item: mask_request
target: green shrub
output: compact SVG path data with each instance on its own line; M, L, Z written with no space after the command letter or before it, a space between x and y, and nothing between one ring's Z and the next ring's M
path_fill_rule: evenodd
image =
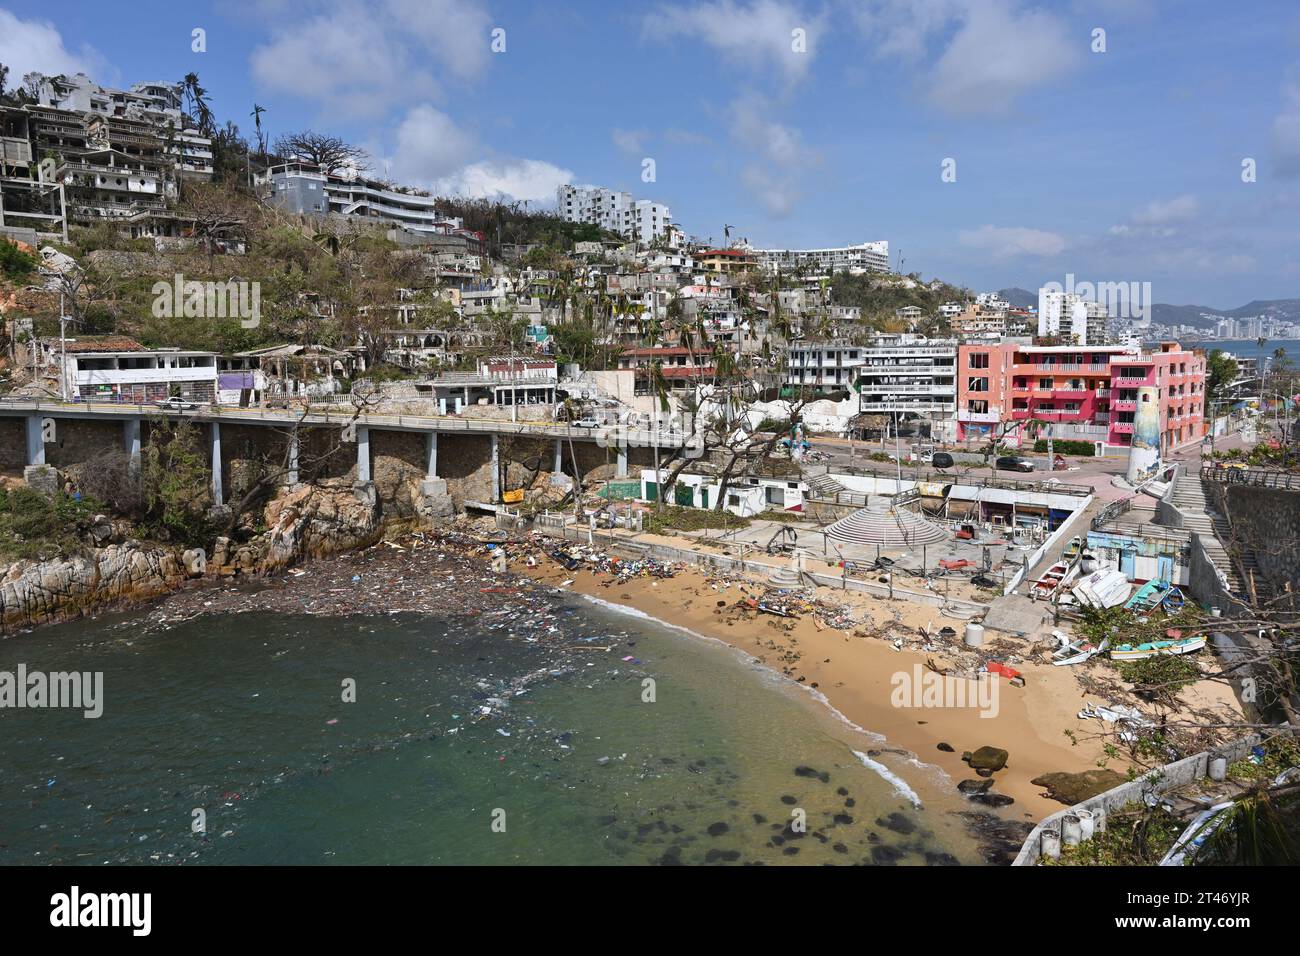
M1089 441L1062 439L1053 439L1053 452L1061 454L1088 457L1095 456L1095 445ZM1039 439L1035 441L1034 450L1041 453L1048 451L1048 442L1044 439Z
M12 282L21 282L37 271L38 260L33 256L23 251L14 243L0 239L0 276Z

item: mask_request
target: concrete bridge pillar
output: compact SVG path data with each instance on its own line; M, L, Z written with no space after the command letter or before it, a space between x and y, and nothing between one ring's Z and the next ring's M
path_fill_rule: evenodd
M212 421L210 440L212 476L211 491L212 489L213 506L218 507L224 506L222 476L223 466L222 462L220 424Z
M553 472L557 474L563 472L563 446L562 439L557 438L555 442L554 467Z
M628 471L628 451L626 445L621 445L617 450L616 477L622 478L627 477Z
M499 436L495 432L490 435L491 445L492 492L492 503L498 503L501 499Z
M27 454L27 465L42 465L46 464L42 419L39 415L26 416L25 423Z
M128 458L129 468L133 471L139 470L141 463L141 418L127 418L123 423L124 451Z
M296 427L291 433L289 438L288 455L287 482L291 489L299 485L300 435Z
M371 482L370 442L368 426L357 425L356 430L357 460L357 482Z
M426 478L437 478L438 433L436 431L431 431L426 434Z

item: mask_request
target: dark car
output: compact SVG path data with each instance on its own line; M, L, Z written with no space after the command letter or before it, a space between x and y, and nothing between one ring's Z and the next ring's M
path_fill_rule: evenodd
M1001 470L1008 470L1024 472L1031 472L1035 470L1035 463L1030 459L1020 456L1006 456L997 458L995 465L996 469Z
M933 468L940 469L953 467L954 460L951 454L942 452L935 452L932 457L930 463Z

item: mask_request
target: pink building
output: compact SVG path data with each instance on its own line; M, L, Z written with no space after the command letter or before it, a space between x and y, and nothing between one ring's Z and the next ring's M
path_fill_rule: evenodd
M1204 437L1204 419L1205 355L1184 350L1178 343L1166 342L1156 352L1135 353L1122 346L1032 346L1007 343L962 345L959 351L957 427L958 440L981 439L1007 430L1008 444L1017 444L1018 430L1006 429L1002 423L1033 420L1051 424L1053 438L1091 441L1102 451L1130 446L1139 386L1159 388L1162 454Z

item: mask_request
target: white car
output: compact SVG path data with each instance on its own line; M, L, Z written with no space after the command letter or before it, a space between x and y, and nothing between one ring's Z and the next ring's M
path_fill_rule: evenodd
M596 420L591 418L584 418L575 420L570 423L572 427L590 429L600 427L600 423Z
M157 401L154 403L157 407L170 410L196 410L200 407L199 403L190 401L177 397L171 397L166 399Z

